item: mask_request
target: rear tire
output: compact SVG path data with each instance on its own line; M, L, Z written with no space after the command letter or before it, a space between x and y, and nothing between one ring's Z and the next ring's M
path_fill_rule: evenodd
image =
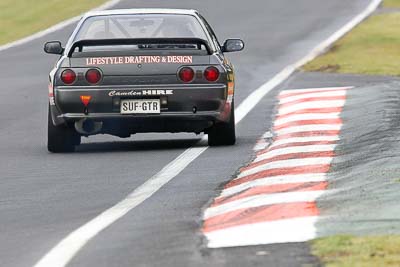
M48 140L47 147L49 152L56 153L74 152L75 148L75 145L79 145L81 137L75 130L68 127L64 125L56 126L53 124L50 112L50 108L49 107L48 118Z
M236 141L235 126L234 105L232 101L230 118L228 122L221 123L217 123L209 129L208 134L208 142L209 146L227 146L234 145Z

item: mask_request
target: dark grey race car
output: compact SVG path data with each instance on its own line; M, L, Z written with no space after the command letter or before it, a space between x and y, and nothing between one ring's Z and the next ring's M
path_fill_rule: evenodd
M131 134L147 132L182 132L207 133L209 145L233 145L235 141L234 104L234 74L232 65L224 55L224 52L241 51L245 44L239 39L229 39L221 46L209 24L197 11L189 10L155 9L130 9L128 10L114 10L89 13L83 17L64 48L59 41L46 42L44 49L46 53L62 55L50 74L48 132L48 150L52 152L71 152L80 143L81 137L102 133L128 138Z

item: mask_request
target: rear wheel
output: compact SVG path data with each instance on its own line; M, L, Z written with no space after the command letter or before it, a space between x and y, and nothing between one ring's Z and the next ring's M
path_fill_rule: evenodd
M68 152L73 152L75 149L75 145L79 145L81 137L75 130L71 128L64 125L56 126L53 124L49 108L48 117L48 141L47 146L49 152L57 153Z
M236 141L235 126L234 105L232 101L230 118L228 122L220 123L218 123L211 127L208 132L208 142L209 146L225 146L234 145Z

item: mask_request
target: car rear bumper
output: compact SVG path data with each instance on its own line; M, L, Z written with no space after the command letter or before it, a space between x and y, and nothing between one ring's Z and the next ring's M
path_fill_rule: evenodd
M162 112L159 114L145 114L129 115L125 115L117 113L91 113L86 115L82 113L68 113L62 114L56 117L69 121L68 120L92 119L98 120L99 119L122 119L133 120L158 118L162 119L163 118L167 118L171 119L175 118L188 119L188 120L192 119L196 120L197 119L204 119L211 120L216 119L220 116L220 112L208 111L203 112L195 112L197 113L189 112Z
M141 132L201 132L208 128L217 122L225 122L229 120L230 108L230 99L227 93L227 87L223 84L215 85L196 85L174 86L146 86L146 90L142 86L106 87L92 87L76 88L60 87L55 89L55 105L51 106L51 111L54 124L71 123L86 119L90 119L96 121L101 121L104 125L104 132L115 134L128 131L132 133ZM161 114L134 114L128 115L120 113L120 104L122 99L162 99L167 104L161 105ZM90 104L86 108L80 98L82 96L91 96Z

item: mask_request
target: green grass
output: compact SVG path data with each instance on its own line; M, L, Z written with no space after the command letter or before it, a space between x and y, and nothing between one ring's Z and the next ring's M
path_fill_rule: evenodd
M375 236L365 237L343 236L335 236L318 239L312 242L312 253L318 257L327 267L381 267L400 266L400 236Z
M0 44L8 43L44 29L66 19L80 14L107 1L105 0L82 0L76 1L54 0L0 0Z
M372 16L336 43L330 51L304 66L303 69L307 71L320 71L327 72L350 73L378 75L387 75L400 76L400 13L391 13Z
M384 2L384 6L387 7L400 7L400 0L385 0Z

